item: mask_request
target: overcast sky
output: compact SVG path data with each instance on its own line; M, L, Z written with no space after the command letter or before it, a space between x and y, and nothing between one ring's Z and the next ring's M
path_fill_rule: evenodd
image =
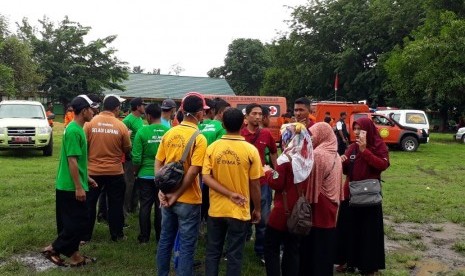
M308 0L168 0L164 1L134 0L130 1L86 0L77 1L55 0L7 0L0 3L0 13L10 21L10 31L16 32L15 22L20 22L23 17L27 17L31 25L38 25L37 20L46 16L56 23L60 21L67 15L71 21L75 21L92 28L89 34L90 39L101 38L114 34L118 36L112 46L118 50L117 55L120 60L128 62L130 67L140 65L146 72L159 67L162 74L167 74L175 63L185 69L180 75L189 76L205 76L211 68L223 65L229 44L236 38L251 38L269 42L280 33L289 31L285 20L290 20L290 10L284 6L304 5Z

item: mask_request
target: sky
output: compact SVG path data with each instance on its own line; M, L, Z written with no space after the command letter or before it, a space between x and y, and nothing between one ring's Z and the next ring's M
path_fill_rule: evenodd
M307 0L170 0L163 1L155 0L134 0L130 1L114 0L82 0L78 1L56 0L12 0L0 2L0 13L10 21L10 31L15 33L17 29L15 23L26 17L31 25L39 27L38 20L46 16L54 23L58 23L67 15L70 20L92 28L88 36L89 40L117 34L117 39L110 45L119 51L115 54L120 60L128 62L129 67L140 66L147 72L159 68L162 74L174 74L173 67L177 65L184 69L179 75L205 77L210 69L224 65L229 44L235 39L246 38L258 39L264 43L270 42L281 33L285 33L290 29L285 21L291 19L291 10L285 6L305 5Z

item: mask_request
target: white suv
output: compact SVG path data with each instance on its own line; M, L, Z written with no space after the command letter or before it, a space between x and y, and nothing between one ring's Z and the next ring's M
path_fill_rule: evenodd
M53 152L53 144L52 129L49 125L45 110L41 102L17 100L12 101L4 101L0 102L0 149L11 149L26 148L43 150L43 156L51 156ZM55 116L51 115L51 119Z

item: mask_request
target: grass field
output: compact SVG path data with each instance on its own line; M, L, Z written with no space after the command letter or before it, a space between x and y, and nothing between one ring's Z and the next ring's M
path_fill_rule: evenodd
M16 152L10 151L0 151L0 212L1 216L0 231L0 275L23 275L36 273L30 268L11 257L32 252L37 252L56 237L55 217L55 202L54 183L61 142L62 125L58 122L54 129L54 155L50 157L43 157L41 152L27 151ZM384 184L384 211L389 220L398 223L406 222L427 223L451 222L465 226L465 203L463 199L465 188L461 180L465 168L461 163L465 158L464 145L453 142L451 134L432 134L430 143L419 147L419 151L412 153L394 151L390 152L391 166L383 175ZM101 275L149 275L154 273L155 242L152 240L148 245L142 246L137 243L138 225L136 216L131 216L128 221L131 227L125 230L128 240L116 243L110 241L107 225L97 224L92 242L82 248L82 252L98 258L98 263L75 270L65 270L69 274L94 273ZM421 256L414 252L394 252L387 255L387 267L383 275L409 275L409 261L417 261ZM252 243L247 243L243 271L244 275L265 275L264 268L260 266L254 256ZM200 240L196 258L203 260L204 240ZM64 270L57 268L41 273L47 275L60 275ZM458 241L455 246L457 252L465 251L465 241Z

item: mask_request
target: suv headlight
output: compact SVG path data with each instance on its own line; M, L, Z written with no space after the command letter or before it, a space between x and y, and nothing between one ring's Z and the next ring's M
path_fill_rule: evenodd
M48 127L39 127L38 130L38 134L49 134L51 131L51 127L47 126Z
M7 128L5 127L0 127L0 135L6 135L7 133Z

